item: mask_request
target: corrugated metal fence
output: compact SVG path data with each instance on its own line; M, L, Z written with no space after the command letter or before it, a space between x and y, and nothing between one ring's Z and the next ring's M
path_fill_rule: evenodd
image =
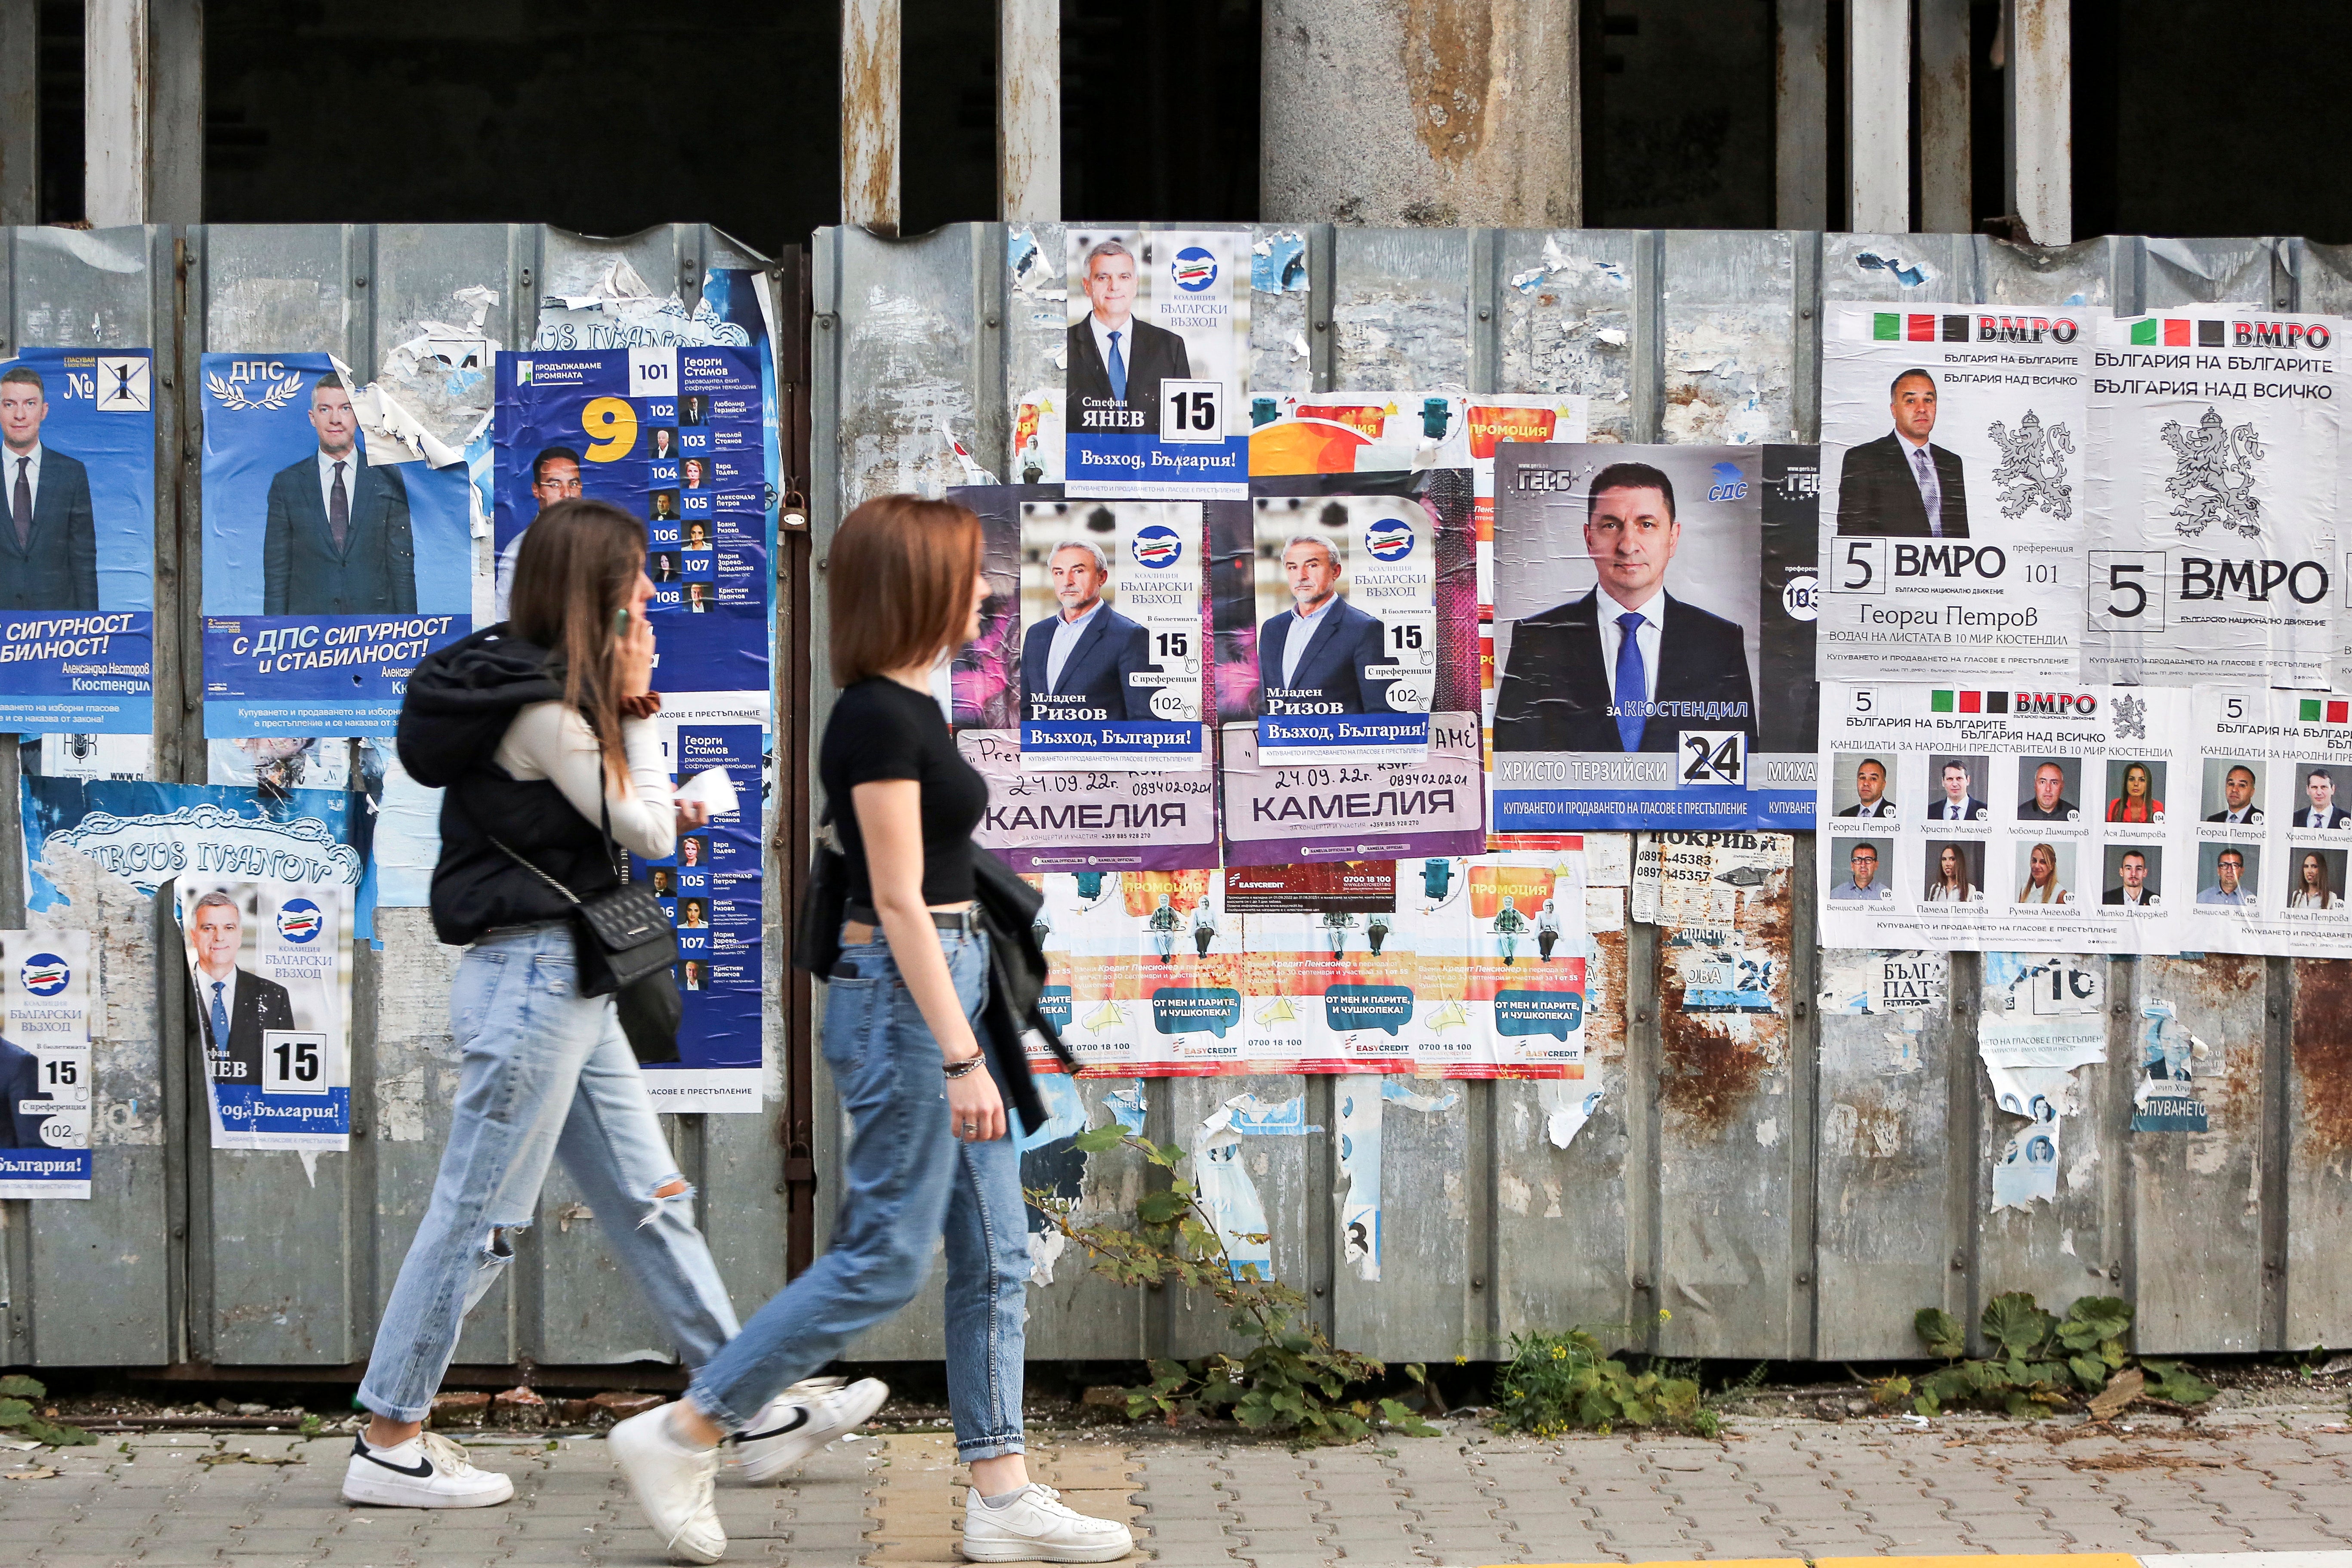
M1801 838L1781 940L1794 998L1786 1063L1704 1095L1707 1115L1688 1116L1659 1087L1708 1069L1660 1027L1655 928L1608 933L1587 1037L1605 1106L1563 1151L1548 1142L1536 1085L1466 1082L1450 1109L1384 1117L1382 1280L1368 1284L1339 1266L1337 1159L1330 1133L1246 1141L1281 1277L1306 1289L1339 1342L1391 1359L1497 1355L1516 1330L1622 1323L1622 1342L1667 1354L1832 1360L1917 1355L1913 1313L1937 1304L1969 1319L1990 1293L2022 1288L2058 1308L2085 1293L2136 1300L2143 1351L2229 1352L2352 1342L2352 963L2232 957L2102 960L2111 1009L2108 1064L2082 1070L2085 1112L2067 1122L2058 1202L1990 1214L1990 1171L2011 1130L1990 1109L1975 1055L1980 960L1953 957L1949 1005L1928 1015L1922 1071L1884 1074L1885 1018L1818 1016L1811 846ZM2228 300L2317 311L2352 310L2352 255L2294 239L2102 239L2045 251L1969 237L1616 231L1256 229L1270 252L1303 240L1306 286L1253 297L1252 393L1423 389L1591 394L1595 436L1633 441L1811 440L1818 437L1820 305L1826 300L1922 300L2142 309ZM1065 305L1008 277L1006 226L966 224L903 242L842 228L819 231L813 258L816 558L845 509L869 494L963 481L943 426L1003 474L1012 398L1058 380ZM1212 1304L1106 1285L1067 1258L1033 1299L1033 1357L1195 1354L1217 1337ZM2128 1133L2140 1003L2161 998L2216 1052L2202 1071L2210 1133ZM1184 1143L1229 1096L1306 1097L1309 1123L1334 1128L1331 1079L1263 1076L1149 1083L1149 1131ZM860 1347L875 1359L940 1355L938 1303L927 1299ZM1087 1172L1086 1209L1103 1214L1132 1203L1142 1179L1132 1164L1104 1157ZM827 1101L818 1114L820 1172L837 1169L840 1116ZM1063 255L1063 230L1041 225L1031 233L1045 258ZM1906 288L1888 259L1927 279Z
M212 1153L179 950L167 909L94 876L70 886L63 921L92 930L103 988L92 1200L0 1204L0 1363L265 1368L297 1376L354 1376L434 1181L457 1065L446 1019L456 952L435 942L424 910L378 910L382 952L360 951L354 987L353 1138L350 1154L319 1156L313 1175L295 1153ZM505 350L531 342L545 296L589 296L622 260L657 293L698 297L705 268L769 267L709 227L683 224L610 241L529 226L347 226L5 229L5 350L31 345L150 346L155 351L158 464L155 778L203 782L199 635L201 428L191 395L204 352L331 351L370 377L429 321L466 322L465 289L495 292L481 335ZM467 1324L457 1361L482 1367L612 1363L669 1352L600 1234L616 1216L591 1215L558 1168L546 1189L541 1224L519 1238L517 1265ZM780 1072L765 1116L671 1118L680 1165L700 1187L704 1226L737 1300L753 1303L781 1287L786 1268ZM402 397L447 432L456 403L486 406L489 391L426 374L395 384ZM25 894L18 850L0 856L0 927L22 924ZM0 755L0 840L19 844L15 748ZM798 343L797 269L781 291L793 309L785 341ZM771 1004L771 1058L783 1055ZM782 895L771 875L771 926ZM784 994L771 954L772 995Z
M2067 1128L2065 1186L2056 1205L1988 1215L1989 1164L2006 1131L1985 1111L1970 1005L1930 1016L1921 1073L1878 1075L1881 1019L1813 1016L1811 858L1801 847L1786 924L1796 1002L1788 1066L1732 1087L1703 1126L1661 1104L1660 1078L1687 1071L1658 1023L1655 932L1639 925L1607 936L1590 1038L1608 1100L1566 1151L1550 1146L1533 1085L1466 1083L1451 1108L1385 1118L1384 1280L1366 1284L1337 1267L1336 1158L1328 1135L1249 1141L1281 1275L1306 1287L1341 1342L1389 1358L1493 1355L1521 1327L1629 1323L1628 1342L1670 1353L1832 1359L1912 1353L1911 1312L2021 1287L2058 1303L2092 1289L2137 1300L2146 1350L2218 1352L2352 1342L2352 964L2231 958L2108 961L2112 1058L2128 1063L2138 999L2163 997L2220 1053L2207 1087L2210 1134L2131 1138L2126 1068L2085 1068L2090 1110ZM1864 252L1931 266L1937 298L2121 308L2231 300L2319 310L2352 309L2352 258L2294 240L2102 241L2042 253L1958 237L1305 229L1306 288L1254 299L1255 391L1429 386L1591 393L1594 430L1632 440L1808 439L1817 420L1818 301L1907 293ZM456 1063L445 1023L451 962L418 910L379 912L383 952L362 953L356 992L353 1152L344 1157L210 1153L173 941L155 907L92 878L63 916L97 932L104 994L93 1200L0 1205L0 1360L12 1364L270 1368L333 1378L353 1370L432 1184ZM711 268L764 265L693 225L605 242L520 225L7 230L4 343L151 346L158 352L158 606L156 777L199 781L197 426L182 395L204 351L333 350L365 376L472 285L497 291L483 333L508 349L531 341L542 296L585 294L622 258L662 293ZM856 498L962 479L942 426L1002 471L1011 395L1052 380L1063 306L1011 287L1004 227L971 224L904 243L827 229L814 247L813 511L818 542ZM813 1121L823 1220L838 1157L839 1112L825 1097L786 1104L782 1018L799 1005L771 941L771 1114L676 1119L674 1136L730 1289L747 1310L783 1280L798 1128ZM604 1366L667 1350L560 1171L506 1280L467 1329L460 1365ZM1216 1337L1214 1312L1180 1294L1115 1289L1066 1257L1033 1297L1032 1355L1096 1358L1197 1351ZM1330 1079L1161 1080L1147 1086L1153 1134L1181 1142L1228 1096L1307 1097L1311 1123L1333 1127ZM929 1299L858 1347L868 1360L937 1356L939 1312ZM1106 1157L1087 1172L1088 1207L1121 1209L1140 1192L1140 1172ZM794 806L770 880L772 932L805 816ZM22 869L0 855L0 926L22 920ZM0 835L16 839L15 752L0 752ZM446 387L401 387L424 410L446 412ZM1958 957L1952 993L1972 1000L1979 963ZM814 616L783 636L823 640Z

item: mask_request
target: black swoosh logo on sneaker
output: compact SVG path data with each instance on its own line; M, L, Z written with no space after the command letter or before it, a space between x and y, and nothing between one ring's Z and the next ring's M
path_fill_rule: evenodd
M415 1468L401 1466L382 1458L363 1449L358 1450L358 1456L390 1470L415 1479L426 1479L434 1474L434 1466L430 1460L421 1458Z
M785 1425L764 1432L738 1434L736 1439L739 1445L787 1435L807 1424L811 1416L808 1406L794 1406L793 1420Z

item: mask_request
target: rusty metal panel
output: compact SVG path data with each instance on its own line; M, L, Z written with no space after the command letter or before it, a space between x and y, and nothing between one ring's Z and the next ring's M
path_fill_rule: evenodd
M2152 1010L2168 1006L2202 1048L2192 1060L2193 1083L2208 1117L2208 1131L2130 1134L2126 1178L2133 1244L2126 1297L2137 1304L2136 1343L2143 1352L2248 1352L2263 1348L2263 1255L2262 1185L2266 1046L2272 1016L2284 1014L2284 999L2270 996L2268 959L2215 953L2199 957L2139 959L2135 963L2131 1023L2144 1035ZM2141 1056L2133 1049L2109 1066L2137 1082Z
M2343 1241L2352 1231L2352 962L2303 959L2292 961L2293 999L2288 1074L2271 1092L2284 1098L2284 1214L2281 1226L2284 1315L2280 1349L2352 1343L2352 1250Z

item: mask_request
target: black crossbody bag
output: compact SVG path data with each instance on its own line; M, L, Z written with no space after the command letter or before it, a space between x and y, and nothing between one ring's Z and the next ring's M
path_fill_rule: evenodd
M677 1036L684 1008L673 971L680 956L675 931L648 883L626 880L618 857L612 861L616 876L625 876L620 887L586 900L494 836L489 842L562 895L573 907L573 925L581 994L586 996L614 995L619 1022L638 1062L652 1065L678 1062ZM608 855L617 849L610 835L608 806L599 813Z
M839 935L847 897L847 866L833 824L833 814L829 804L821 819L795 915L792 960L795 967L819 977L828 975L840 957Z

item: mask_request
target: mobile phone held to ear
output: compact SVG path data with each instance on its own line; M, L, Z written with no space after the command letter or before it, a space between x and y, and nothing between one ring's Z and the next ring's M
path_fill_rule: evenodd
M614 626L614 635L617 637L625 637L628 633L630 622L630 614L627 606L616 609Z

